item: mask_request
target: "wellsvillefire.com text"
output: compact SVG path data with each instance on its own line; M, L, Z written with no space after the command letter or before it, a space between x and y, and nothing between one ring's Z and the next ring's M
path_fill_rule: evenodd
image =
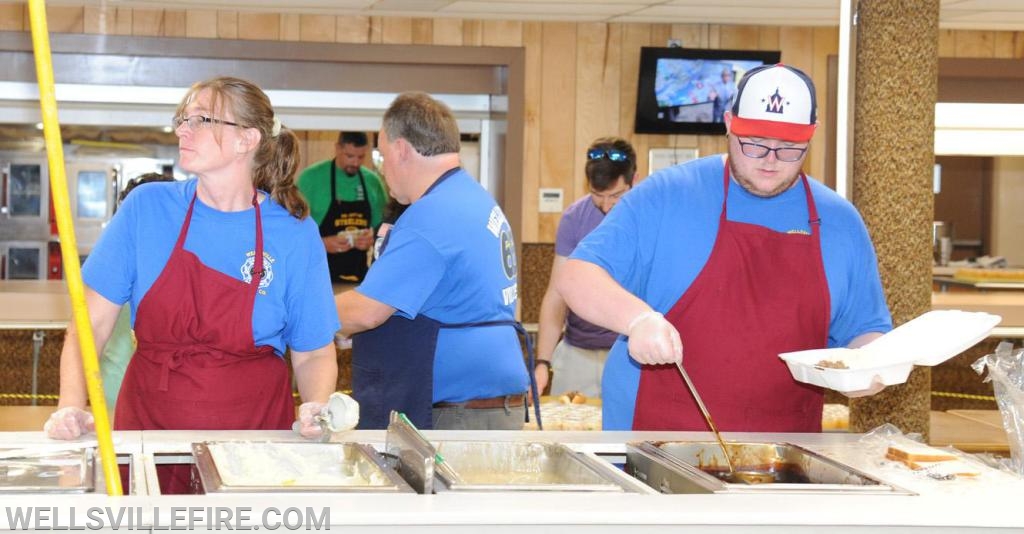
M5 507L8 530L99 530L103 529L150 530L192 530L198 528L209 530L330 530L330 509L309 507L261 508L255 512L249 507L77 507L47 507L26 506L22 507Z

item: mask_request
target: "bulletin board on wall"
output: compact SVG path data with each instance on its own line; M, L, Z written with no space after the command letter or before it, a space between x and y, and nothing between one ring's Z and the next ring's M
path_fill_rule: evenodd
M649 173L652 174L661 169L699 158L699 152L697 148L693 147L680 148L653 148L649 150Z

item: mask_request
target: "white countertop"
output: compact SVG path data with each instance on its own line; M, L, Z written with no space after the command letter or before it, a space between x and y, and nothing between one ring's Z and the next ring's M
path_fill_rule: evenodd
M1024 531L1024 515L1016 508L1024 491L1024 480L991 469L975 479L940 481L924 478L867 456L859 435L836 433L810 434L759 434L725 433L727 441L787 442L802 445L918 495L726 494L680 495L599 493L506 492L485 493L447 492L431 495L278 493L274 494L213 494L201 496L133 496L110 498L103 495L5 495L3 507L56 507L59 527L68 525L72 506L79 526L86 524L90 507L128 507L147 521L159 513L166 525L174 507L204 507L195 528L212 530L201 517L211 509L238 513L247 507L250 524L260 525L265 513L271 522L289 507L324 519L328 515L331 528L352 532L382 531L401 527L404 531L523 532L523 528L569 532L677 531L684 525L687 532L822 532L827 526L829 534L851 532L929 532ZM626 442L642 440L710 440L710 434L651 432L483 432L424 431L429 440L556 441L585 452L623 454ZM114 434L121 450L153 454L186 452L193 441L258 440L299 441L291 432L148 432ZM331 441L367 443L381 448L385 437L383 431L355 431L336 434ZM48 441L38 432L0 433L1 446L16 446ZM9 527L6 513L0 517L0 530Z

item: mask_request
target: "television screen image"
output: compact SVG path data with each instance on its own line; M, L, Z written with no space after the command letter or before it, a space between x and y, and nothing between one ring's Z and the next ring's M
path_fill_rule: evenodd
M676 48L643 48L638 92L636 133L676 133L719 134L725 132L723 113L731 108L736 92L737 81L749 70L766 63L778 63L779 52L686 49Z
M760 61L746 60L658 59L654 91L658 106L658 119L679 122L723 122L723 113L731 107L736 91L737 78L742 77L747 70L762 65Z

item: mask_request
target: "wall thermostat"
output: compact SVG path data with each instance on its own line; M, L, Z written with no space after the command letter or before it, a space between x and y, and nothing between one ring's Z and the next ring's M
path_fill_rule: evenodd
M539 206L538 211L541 213L561 213L563 210L563 189L559 188L539 188Z

